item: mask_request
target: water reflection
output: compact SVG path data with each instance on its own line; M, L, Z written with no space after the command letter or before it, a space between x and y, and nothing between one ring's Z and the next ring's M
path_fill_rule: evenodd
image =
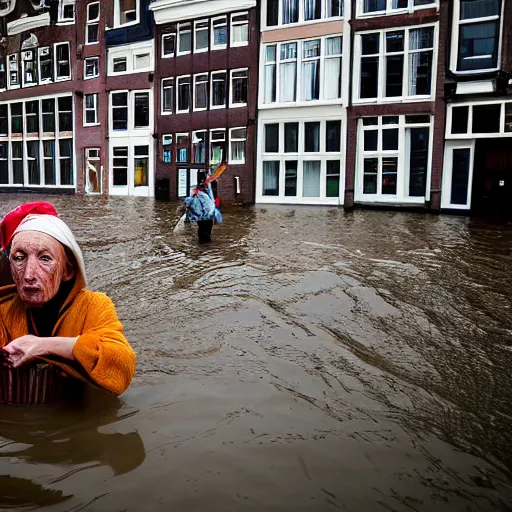
M114 431L118 422L136 414L137 410L125 407L119 398L88 388L80 401L53 406L27 407L14 407L4 406L0 408L0 461L14 461L32 464L46 464L59 467L65 472L52 480L50 484L60 482L78 471L105 466L110 467L115 476L126 474L134 470L142 464L145 459L145 447L138 432L102 432L107 427ZM23 478L5 475L0 477L0 506L48 505L58 503L71 497L58 491Z

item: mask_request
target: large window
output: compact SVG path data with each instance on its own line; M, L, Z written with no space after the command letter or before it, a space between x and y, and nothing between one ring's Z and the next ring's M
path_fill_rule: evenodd
M113 121L112 126L113 130L128 130L128 92L120 92L118 93L112 93L111 97L112 113L112 119Z
M209 79L208 74L194 75L194 110L197 111L207 110L208 106L208 101Z
M499 68L498 60L500 45L501 22L500 18L501 10L501 0L454 0L454 23L452 47L452 61L451 66L454 71L467 73L492 70Z
M128 147L113 147L113 186L128 186Z
M150 109L149 92L134 93L134 129L148 129L150 120Z
M211 72L211 108L214 109L218 108L222 108L226 106L227 79L227 75L226 71Z
M190 23L178 24L178 55L182 55L187 54L191 52L192 44L191 25Z
M55 46L55 51L56 55L55 62L55 75L57 80L69 80L71 77L70 54L70 48L69 43L57 43Z
M210 165L218 165L226 160L226 129L218 129L216 130L211 130L210 135Z
M321 121L314 120L301 122L293 121L268 123L263 125L262 142L262 163L258 194L265 202L265 198L279 197L286 202L298 202L306 203L323 201L330 202L339 202L341 189L342 169L341 159L342 143L341 119Z
M177 82L177 113L187 113L190 111L191 97L191 76L184 76L182 77L178 77Z
M22 53L23 85L24 86L36 85L38 82L38 72L37 53L35 49L23 51Z
M137 43L130 47L126 47L120 46L113 48L108 51L108 75L125 75L128 73L136 73L149 72L154 69L154 56L153 43L141 42L143 43Z
M162 37L162 57L165 58L173 57L175 55L176 47L176 34L172 33L173 34L164 34Z
M60 0L59 4L59 8L58 21L62 23L73 23L75 20L75 0Z
M0 143L0 183L4 185L39 186L74 186L73 162L74 158L73 119L73 96L62 96L56 98L34 99L6 104L0 104L0 137L4 138Z
M84 97L84 126L90 125L94 125L98 124L98 93L92 94L86 94Z
M227 20L225 16L223 16L216 18L212 19L212 50L219 50L226 49L227 45Z
M268 45L264 47L265 69L264 78L264 88L261 98L261 104L306 102L315 101L331 101L340 99L342 90L342 36L330 37Z
M397 14L401 12L407 12L413 10L432 7L436 7L438 0L358 0L359 7L358 8L358 14L362 15L385 14Z
M20 76L18 56L17 53L13 55L9 55L7 59L8 65L8 88L11 89L20 88Z
M356 59L355 74L355 91L357 95L357 99L362 101L418 97L427 97L432 95L433 71L435 67L434 56L434 48L435 30L433 26L426 27L368 33L357 35Z
M174 109L174 79L172 78L162 79L162 113L169 114L173 113Z
M430 146L431 120L430 115L408 115L399 116L368 117L360 120L359 133L359 140L360 156L356 189L358 200L393 202L424 202L427 195L427 187L429 176L431 147Z
M140 0L114 0L115 11L114 12L114 24L116 27L130 24L134 24L139 22L140 10Z
M246 46L249 42L249 26L248 13L240 13L236 14L231 14L231 46Z
M40 83L47 83L53 81L54 72L53 65L53 53L51 47L41 47L38 49L39 61L39 67Z
M84 74L86 79L94 78L99 76L99 57L89 57L84 60Z
M86 34L86 44L91 44L99 42L99 31L100 9L100 2L95 2L87 5L87 11Z
M231 73L230 100L230 107L239 107L247 105L248 89L248 69L241 69L239 70L232 70Z
M244 164L246 156L246 128L231 128L230 131L230 151L229 162L233 164Z
M343 16L343 0L265 0L266 6L264 7L266 24L267 27L300 23Z
M209 20L199 20L194 23L195 28L194 41L194 52L197 53L208 51L209 43Z

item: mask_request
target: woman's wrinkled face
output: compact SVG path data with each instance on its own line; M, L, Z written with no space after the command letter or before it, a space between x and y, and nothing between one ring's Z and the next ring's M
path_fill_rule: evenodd
M29 307L40 307L55 297L63 281L68 281L74 276L73 268L69 263L63 246L56 240L47 234L35 231L19 232L13 239L10 252L10 262L11 272L19 294L23 302Z

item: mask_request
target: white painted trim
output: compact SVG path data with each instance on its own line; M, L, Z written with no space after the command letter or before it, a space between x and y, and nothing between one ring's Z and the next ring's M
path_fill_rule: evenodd
M249 68L238 68L230 70L229 77L229 108L242 108L247 106L247 102L245 103L233 103L233 75L235 72L246 71L247 73L247 96L249 97Z
M414 6L414 0L408 0L408 8L393 9L393 4L392 0L386 0L386 10L365 13L363 12L364 0L357 0L356 13L356 18L370 18L374 17L407 14L411 14L418 11L436 8L439 12L439 0L432 0L432 2L426 5Z
M141 15L141 11L140 0L136 0L136 20L134 21L123 24L120 23L120 0L114 0L114 28L129 27L140 23Z
M447 141L445 147L441 197L441 209L466 210L470 210L471 206L473 179L475 144L475 140L470 140L463 142ZM467 200L466 204L462 205L451 204L451 194L453 163L453 151L457 149L470 149L470 157L468 181L468 187Z
M193 82L192 75L181 75L176 77L175 88L176 99L175 108L175 113L178 114L189 113L193 107L193 94L191 90L193 86ZM179 110L179 80L185 78L189 78L189 108L186 110Z
M36 16L21 18L13 21L7 24L7 35L10 36L19 34L28 31L34 30L40 27L45 27L50 25L50 15L48 12Z
M210 74L210 110L215 110L222 109L226 108L227 104L227 96L229 93L228 74L228 70L221 70L217 71L212 71ZM214 84L213 75L222 74L223 72L225 79L225 93L224 104L215 106L213 104L213 82Z
M91 56L93 57L88 57L84 59L83 80L88 80L96 78L100 76L99 70L100 68L100 57L98 56ZM93 61L91 60L96 60L98 65L98 73L95 75L91 76L87 76L86 72L87 66L88 61Z
M198 18L211 17L216 16L238 10L248 10L257 6L256 0L155 0L149 5L154 14L155 22L157 25Z
M192 102L192 110L195 112L199 112L208 110L210 100L208 97L208 93L210 89L209 83L210 81L210 75L207 71L206 73L201 73L193 75L193 79ZM206 76L206 85L207 83L206 92L207 96L206 97L206 107L202 108L196 108L196 91L197 81L199 77L203 77Z

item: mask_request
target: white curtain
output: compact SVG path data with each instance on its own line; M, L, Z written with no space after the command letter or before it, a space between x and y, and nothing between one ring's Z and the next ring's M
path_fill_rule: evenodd
M318 80L318 75L319 63L318 59L313 61L308 61L303 63L302 76L302 81L303 87L301 100L306 101L318 99L318 93L316 85Z
M265 67L265 79L264 102L265 104L274 103L276 100L276 82L275 84L276 76L276 64L266 64Z
M283 14L283 24L287 24L294 23L298 22L298 8L299 10L298 0L282 0Z
M325 82L324 99L326 100L337 99L341 97L341 57L337 58L329 58L325 60L325 77L324 84Z
M272 196L279 196L279 169L280 163L277 161L264 161L263 164L263 195Z
M320 197L320 175L321 163L318 161L303 161L303 197Z
M248 42L248 24L245 24L241 25L236 25L232 27L233 37L233 43L238 43L238 44L246 42Z
M327 3L327 17L338 17L343 16L343 0L328 0Z
M282 63L280 66L280 102L292 102L296 101L296 94L297 66L296 62L290 62L288 63Z
M317 19L321 16L317 16L322 13L316 11L319 7L320 9L320 5L316 5L322 0L304 0L305 6L305 20L312 20Z

